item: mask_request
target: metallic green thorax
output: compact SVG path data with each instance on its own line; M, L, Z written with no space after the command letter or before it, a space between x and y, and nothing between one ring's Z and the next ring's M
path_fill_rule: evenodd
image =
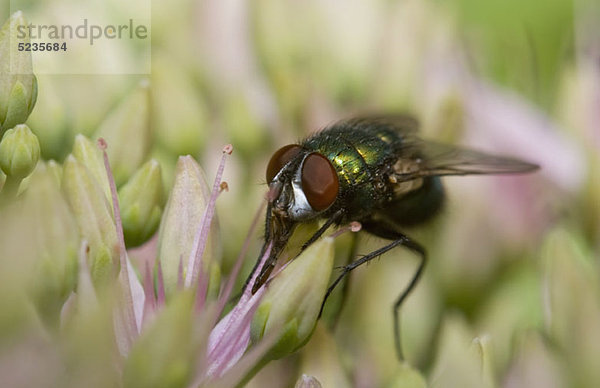
M345 206L349 213L360 219L361 214L370 214L375 209L380 208L393 199L393 188L389 180L392 167L401 153L402 143L402 132L380 125L363 125L340 123L314 135L304 141L302 145L306 150L320 152L330 160L337 172L340 185L339 193L340 205Z

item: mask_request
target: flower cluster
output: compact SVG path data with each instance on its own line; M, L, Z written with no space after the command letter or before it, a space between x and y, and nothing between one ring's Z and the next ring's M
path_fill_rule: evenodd
M48 13L69 17L69 11L54 2L22 2L26 12L15 12L0 28L0 378L2 386L123 387L320 387L516 387L595 387L600 379L597 361L600 356L600 263L600 178L600 80L597 23L587 4L519 2L411 1L347 1L343 10L321 0L238 2L178 0L153 4L151 75L105 75L34 75L35 54L17 49L30 41L16 35L17 28ZM447 198L445 211L427 228L405 231L427 248L430 260L421 282L402 308L401 317L405 362L399 363L394 353L391 306L416 269L412 253L397 247L366 268L360 267L331 294L319 320L321 304L328 287L348 260L380 248L383 242L364 234L327 234L299 256L300 247L319 226L315 223L298 226L270 279L253 294L243 287L259 254L264 185L259 184L271 151L335 120L365 110L411 112L420 118L422 137L515 156L541 165L539 173L516 177L443 178ZM217 174L211 187L202 167ZM137 52L111 52L126 61ZM116 18L122 17L118 8L105 11Z
M215 216L216 199L228 186L222 179L226 158L234 148L225 146L212 189L207 186L204 171L191 156L178 157L167 201L164 205L162 169L159 162L149 158L149 84L145 80L106 118L97 131L98 145L84 135L75 136L72 150L62 163L40 161L40 141L24 122L28 115L15 118L12 110L22 98L23 86L17 77L8 84L8 118L2 123L18 123L4 132L0 149L0 166L7 177L1 190L3 226L13 228L12 233L3 233L2 274L15 273L22 279L5 283L4 288L31 302L42 326L29 329L30 318L16 315L16 343L7 348L12 352L29 352L32 345L45 349L37 356L44 362L54 362L56 368L29 376L20 370L5 370L9 364L3 362L4 377L9 384L31 383L39 378L60 386L90 384L111 385L119 381L126 386L235 386L247 379L271 359L285 356L305 343L312 333L331 268L323 274L320 286L315 289L301 272L311 267L315 273L322 260L333 260L332 244L329 239L317 244L278 277L269 290L264 286L252 295L248 286L231 310L223 316L248 250L251 233L226 281L221 281L221 239ZM309 299L310 313L285 303L285 312L275 312L284 301L277 295L277 282L282 282L302 296L309 290L316 295ZM16 13L3 28L0 43L7 43L5 37L25 22L21 13ZM251 341L251 323L260 302L262 329ZM283 336L281 328L292 322L302 321L292 340ZM78 360L87 353L81 346L94 353L99 352L98 358L89 363ZM287 350L267 357L273 346ZM87 375L73 376L74 370L82 366ZM30 66L31 56L20 59ZM257 270L270 253L268 248ZM20 311L19 305L7 306ZM21 262L10 263L18 256Z

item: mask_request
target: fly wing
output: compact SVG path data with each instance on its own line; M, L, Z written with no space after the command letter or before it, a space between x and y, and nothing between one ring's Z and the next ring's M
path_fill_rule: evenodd
M342 120L336 124L338 125L347 126L355 130L358 130L366 128L370 129L379 128L387 128L398 132L403 136L414 136L418 130L419 124L415 118L409 115L398 113L391 113L387 114L382 114L364 115L353 118Z
M537 170L539 166L513 158L488 154L486 153L469 149L440 143L425 141L415 137L405 139L402 156L396 165L396 178L402 181L406 181L423 177L434 176L487 174L508 174L525 173Z
M395 179L400 182L431 176L494 174L508 174L525 173L537 170L539 166L513 158L495 155L456 146L423 140L418 137L418 121L409 115L399 114L379 114L377 115L368 115L341 121L342 125L346 125L354 130L367 129L371 131L390 130L397 132L400 136L401 140L399 144L397 161L393 166Z

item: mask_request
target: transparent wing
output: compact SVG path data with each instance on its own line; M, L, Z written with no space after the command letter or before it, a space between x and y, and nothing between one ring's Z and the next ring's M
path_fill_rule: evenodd
M337 123L340 125L346 125L350 127L359 129L363 127L365 128L382 127L393 129L404 135L410 136L415 135L419 127L419 122L413 117L409 115L398 113L391 113L387 114L382 114L364 115L353 118L343 120Z
M539 168L537 165L513 158L495 155L456 146L424 140L418 137L419 122L409 115L399 114L377 114L373 115L366 115L342 121L343 125L347 125L354 129L367 128L375 131L380 128L396 131L402 139L398 151L398 159L394 166L395 176L400 182L430 176L493 174L514 174L531 172Z
M513 158L495 155L456 146L422 140L416 137L405 139L404 151L395 166L396 178L405 181L422 177L433 176L487 174L512 174L532 172L540 167L537 165Z

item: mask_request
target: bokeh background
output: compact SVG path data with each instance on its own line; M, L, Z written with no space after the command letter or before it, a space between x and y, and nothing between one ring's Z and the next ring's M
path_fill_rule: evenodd
M136 167L154 157L161 165L165 199L171 188L177 156L192 154L212 180L223 144L232 143L235 150L224 173L230 189L217 200L223 274L229 272L265 191L264 169L273 151L339 119L362 113L407 112L420 119L422 137L520 158L541 165L539 172L521 176L444 178L448 198L443 214L428 226L405 232L426 246L431 257L422 281L402 310L403 341L410 372L398 362L394 354L391 305L416 268L417 259L409 252L399 248L352 274L345 297L337 295L323 324L318 326L311 341L300 352L265 366L247 386L291 387L302 373L316 376L324 387L417 386L423 382L436 387L596 387L600 382L600 71L600 3L594 0L492 1L347 0L343 1L208 0L152 2L152 46L150 75L38 75L39 99L27 123L40 140L42 158L62 163L71 151L76 133L95 138L102 135L123 154L140 152ZM145 112L149 124L140 132L111 133L107 120L143 83L151 98ZM382 245L384 241L361 235L358 253L365 254ZM24 15L52 12L52 2L30 2ZM9 367L19 353L6 346L0 357L0 371ZM260 234L254 236L245 272L249 271L261 245ZM340 237L338 254L341 261L347 241ZM125 168L119 183L123 184L132 173ZM11 315L1 317L6 322L18 319Z

